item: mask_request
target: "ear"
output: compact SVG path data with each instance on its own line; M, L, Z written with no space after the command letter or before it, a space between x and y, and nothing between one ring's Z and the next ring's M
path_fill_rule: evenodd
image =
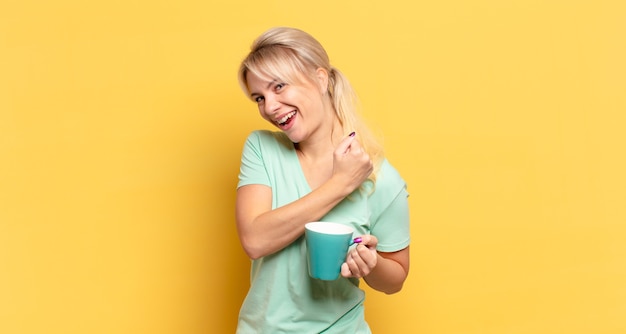
M328 91L328 84L329 76L327 71L323 68L318 68L316 71L316 76L318 85L321 93L324 94Z

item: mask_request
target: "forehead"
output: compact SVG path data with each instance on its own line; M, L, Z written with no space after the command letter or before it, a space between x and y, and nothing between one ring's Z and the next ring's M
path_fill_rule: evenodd
M313 86L313 80L305 75L301 73L294 75L288 75L285 77L270 77L271 74L259 73L251 71L246 72L246 82L250 95L259 94L265 90L269 90L273 84L280 83L288 84L293 86L308 87Z
M248 72L246 75L246 80L248 88L250 95L259 94L265 90L270 88L273 83L279 80L271 78L263 76L262 77L252 72Z

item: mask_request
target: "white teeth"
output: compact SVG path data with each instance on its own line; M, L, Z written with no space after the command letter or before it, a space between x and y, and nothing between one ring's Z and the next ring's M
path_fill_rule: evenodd
M286 122L289 119L294 116L296 112L294 111L293 111L283 117L279 120L277 122L278 124L282 124Z

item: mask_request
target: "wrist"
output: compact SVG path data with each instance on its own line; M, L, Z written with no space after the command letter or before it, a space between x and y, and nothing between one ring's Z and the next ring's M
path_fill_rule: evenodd
M344 181L344 179L333 175L328 181L327 183L332 192L339 196L343 199L350 194L356 189L354 186L349 183Z

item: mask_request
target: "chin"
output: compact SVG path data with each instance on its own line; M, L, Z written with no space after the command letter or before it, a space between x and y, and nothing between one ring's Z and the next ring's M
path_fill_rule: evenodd
M299 144L298 143L303 140L302 139L301 137L293 134L289 134L285 132L283 132L290 140L292 142L295 144Z

